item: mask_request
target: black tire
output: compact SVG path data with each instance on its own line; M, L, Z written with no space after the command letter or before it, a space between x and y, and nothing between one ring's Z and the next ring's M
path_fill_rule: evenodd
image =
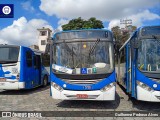
M43 79L43 86L47 86L48 84L48 76L45 75Z

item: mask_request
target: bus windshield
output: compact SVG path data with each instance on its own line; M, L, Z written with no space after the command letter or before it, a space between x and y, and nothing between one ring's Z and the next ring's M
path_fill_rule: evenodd
M160 39L144 39L140 41L140 46L138 50L138 65L139 69L145 72L156 72L160 73Z
M54 72L54 73L69 74L102 74L109 73L113 72L114 64L113 55L113 46L112 39L110 40L108 40L104 37L106 36L107 38L106 32L103 31L101 34L100 31L96 34L96 36L101 35L97 39L93 33L94 36L91 36L91 33L88 39L87 36L78 38L70 37L71 36L67 35L67 39L65 41L65 37L64 35L62 41L59 37L60 42L55 43L53 47L53 59L52 68ZM60 35L59 34L57 35L60 36ZM70 40L68 39L69 37L70 39Z
M19 51L19 47L0 47L0 64L10 63L17 62L18 61Z

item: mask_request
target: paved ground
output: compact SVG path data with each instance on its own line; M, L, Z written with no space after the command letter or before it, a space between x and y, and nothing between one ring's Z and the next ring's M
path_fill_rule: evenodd
M149 112L156 111L160 112L160 103L154 103L144 102L133 100L128 100L128 96L123 92L121 88L117 85L117 89L116 100L114 101L101 102L99 101L68 101L56 100L52 99L49 95L49 86L44 88L40 87L32 90L9 91L0 91L0 111L151 111ZM78 118L78 120L84 120L82 119L91 120L98 120L111 119L126 120L130 119L132 120L136 119L137 120L141 120L145 119L150 120L151 118L151 117L144 118L142 117L133 118L123 117L125 118L119 117L120 118L112 117L106 117L108 118L102 117L88 117L86 118ZM60 119L60 120L64 119L68 120L70 119L77 120L77 118L75 117L60 117L56 118L44 118L49 120L56 119ZM152 118L153 120L159 120L160 118L154 117L156 118ZM17 120L19 118L12 118L13 120ZM7 119L5 120L9 119L11 118L5 118ZM32 119L35 120L37 119Z

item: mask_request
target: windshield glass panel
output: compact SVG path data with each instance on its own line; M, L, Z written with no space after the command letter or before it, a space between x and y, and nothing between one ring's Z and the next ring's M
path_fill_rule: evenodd
M156 27L148 27L142 28L141 33L143 36L154 35L159 35L160 31L160 27L158 26L154 26Z
M102 41L99 39L91 41L83 41L66 43L66 42L59 43L54 46L54 55L56 56L53 56L54 61L53 62L53 66L54 72L60 73L75 74L94 74L111 73L113 70L113 46L111 42L103 41Z
M19 51L19 47L0 47L0 63L13 62L17 62L18 61Z
M72 39L76 39L91 38L107 38L108 36L108 32L106 31L95 30L93 31L79 31L67 32L63 32L56 35L56 40L63 40L66 39L64 40Z
M160 39L143 39L145 40L141 40L140 43L140 48L138 50L138 66L140 70L150 72L156 72L160 73Z

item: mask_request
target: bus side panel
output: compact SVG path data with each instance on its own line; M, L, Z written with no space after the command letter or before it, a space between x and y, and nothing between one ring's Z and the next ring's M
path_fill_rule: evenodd
M48 78L48 83L50 83L50 67L46 67L42 65L41 66L41 84L43 84L43 80L44 76L47 76Z
M26 89L26 84L27 86L25 79L24 74L25 76L25 52L23 51L25 51L24 47L21 46L20 51L20 75L19 82L25 82L25 87Z
M34 76L33 62L33 52L28 48L23 47L22 50L21 65L21 70L22 68L21 73L20 77L21 76L20 78L24 81L25 81L25 87L26 89L30 89L34 87L34 78L35 74ZM28 66L27 61L27 52L29 52L30 53L32 57L29 59L32 59L30 62L31 63L30 66Z

